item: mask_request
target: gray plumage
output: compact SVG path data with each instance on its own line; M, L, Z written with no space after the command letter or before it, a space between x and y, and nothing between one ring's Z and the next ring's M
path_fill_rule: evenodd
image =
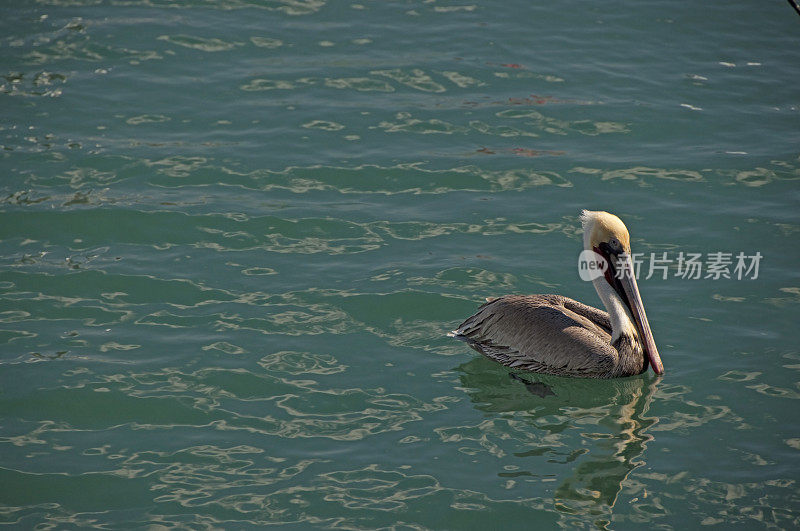
M481 306L475 314L467 319L450 335L465 342L474 349L487 357L511 368L555 375L590 378L612 378L640 374L648 368L648 362L638 338L624 333L612 344L612 327L608 313L566 297L558 295L512 295L493 299Z

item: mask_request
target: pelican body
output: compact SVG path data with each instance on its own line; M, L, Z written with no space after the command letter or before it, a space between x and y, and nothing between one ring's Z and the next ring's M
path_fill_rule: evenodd
M594 252L599 266L604 266L592 280L595 288L607 311L603 311L561 295L510 295L490 299L449 335L464 341L476 351L510 368L564 376L588 378L610 378L630 376L645 372L651 364L656 375L663 373L663 366L657 350L634 275L630 255L630 238L627 228L617 216L605 212L584 210L581 215L584 234L584 250Z

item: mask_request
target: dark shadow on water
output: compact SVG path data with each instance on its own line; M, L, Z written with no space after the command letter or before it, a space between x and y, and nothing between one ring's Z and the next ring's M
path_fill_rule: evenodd
M513 380L518 381L523 384L530 393L541 398L544 398L548 396L555 396L551 386L545 383L531 379L526 378L511 371L508 376Z
M547 464L557 463L569 467L569 472L562 468L557 471L558 485L553 494L554 509L566 514L595 515L601 527L610 518L613 507L631 471L645 464L645 449L653 437L646 431L659 420L647 415L660 378L648 373L635 377L607 380L584 380L529 373L517 373L524 381L509 376L508 370L482 357L478 357L456 368L462 384L476 408L484 412L506 415L516 413L513 418L525 420L532 432L543 440L563 442L568 445L566 451L562 446L557 453L552 446L545 443L513 454L517 457L545 460Z

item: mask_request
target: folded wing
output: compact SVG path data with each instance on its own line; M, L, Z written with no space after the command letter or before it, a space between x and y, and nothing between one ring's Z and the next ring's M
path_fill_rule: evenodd
M611 329L608 313L559 295L531 295L527 296L506 296L491 300L479 308L477 312L462 323L451 335L466 342L477 351L492 359L509 367L543 373L577 377L611 377L619 359L618 351L611 344Z

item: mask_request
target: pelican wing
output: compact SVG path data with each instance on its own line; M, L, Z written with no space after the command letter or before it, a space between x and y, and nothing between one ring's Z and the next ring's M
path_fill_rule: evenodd
M563 296L546 296L562 300L561 304L568 310L588 319L593 324L600 327L610 336L612 332L612 327L609 315L607 312Z
M565 297L556 295L532 295L528 296L506 296L491 300L482 306L453 332L454 337L466 341L471 347L492 359L512 368L559 375L585 377L603 377L612 373L618 360L618 352L610 343L610 321L607 313Z

